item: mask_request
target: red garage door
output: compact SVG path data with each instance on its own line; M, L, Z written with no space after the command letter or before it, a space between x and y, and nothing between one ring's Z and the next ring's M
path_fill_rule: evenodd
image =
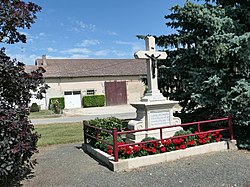
M127 97L126 82L124 81L120 81L122 82L105 82L105 86L106 104L107 106L116 105L128 104L127 103Z

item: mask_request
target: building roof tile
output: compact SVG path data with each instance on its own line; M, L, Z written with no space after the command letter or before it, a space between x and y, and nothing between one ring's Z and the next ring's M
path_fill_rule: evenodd
M45 59L37 59L36 64L43 66L46 71L44 75L45 78L71 77L85 77L116 76L135 76L146 75L147 70L146 69L146 65L145 60L135 59L49 59L43 58ZM26 66L26 71L30 71L34 70L37 66Z

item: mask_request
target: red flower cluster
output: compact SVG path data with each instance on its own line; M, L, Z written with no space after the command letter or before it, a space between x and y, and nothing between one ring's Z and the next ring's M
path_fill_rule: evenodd
M120 147L118 148L118 152L119 158L131 158L139 156L144 156L154 154L167 152L176 150L185 149L188 147L191 147L197 145L202 145L207 143L216 142L220 141L220 137L221 139L222 137L218 131L214 133L208 131L207 133L197 135L189 137L176 138L172 137L171 139L162 140L158 142L154 142L150 144L142 143L132 146L128 146ZM108 146L108 151L107 149L108 154L112 155L113 153L113 148L112 146ZM125 142L119 142L118 145L125 145ZM197 133L199 132L194 132Z
M221 137L222 139L222 135L219 135L221 134L217 131L214 133L212 133L208 131L208 133L201 134L197 135L197 143L200 145L213 142L219 142L220 140ZM198 133L197 131L196 133Z

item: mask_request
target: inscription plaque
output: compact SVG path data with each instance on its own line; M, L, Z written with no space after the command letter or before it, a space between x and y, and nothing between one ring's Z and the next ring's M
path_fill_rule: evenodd
M171 125L170 124L170 112L168 111L151 111L150 114L150 123L152 127L163 126Z

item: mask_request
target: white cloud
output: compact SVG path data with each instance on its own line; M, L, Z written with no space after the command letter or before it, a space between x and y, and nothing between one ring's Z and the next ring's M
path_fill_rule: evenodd
M94 51L93 55L98 56L107 56L110 52L110 50L100 50L95 52Z
M86 31L90 31L92 32L96 30L96 25L92 24L87 24L80 20L76 20L72 22L73 26L72 25L71 30L75 31L76 32Z
M124 51L114 50L112 52L115 56L122 57L131 56L132 58L132 54Z
M48 52L57 52L58 50L51 47L47 48Z
M96 40L84 40L79 44L78 45L78 46L85 47L93 45L97 45L101 43L100 41Z
M113 36L117 36L119 35L115 32L111 31L107 30L109 31L106 31L107 34Z
M121 45L130 45L132 49L133 53L134 51L143 50L145 48L144 43L143 41L139 42L134 42L120 41L114 41L114 43Z
M131 48L135 51L136 50L143 50L141 49L145 48L143 40L142 42L133 42L119 41L114 41L114 43L122 45L129 45L133 47Z
M73 55L71 55L70 58L78 59L89 58L89 55L75 54Z
M91 50L90 50L86 48L72 48L70 49L66 49L68 50L61 51L61 53L72 54L76 53L79 54L87 54L91 53Z
M27 55L23 53L17 53L13 54L8 54L13 60L14 58L18 61L22 62L27 65L33 65L35 64L35 60L40 57L34 54L28 55Z

